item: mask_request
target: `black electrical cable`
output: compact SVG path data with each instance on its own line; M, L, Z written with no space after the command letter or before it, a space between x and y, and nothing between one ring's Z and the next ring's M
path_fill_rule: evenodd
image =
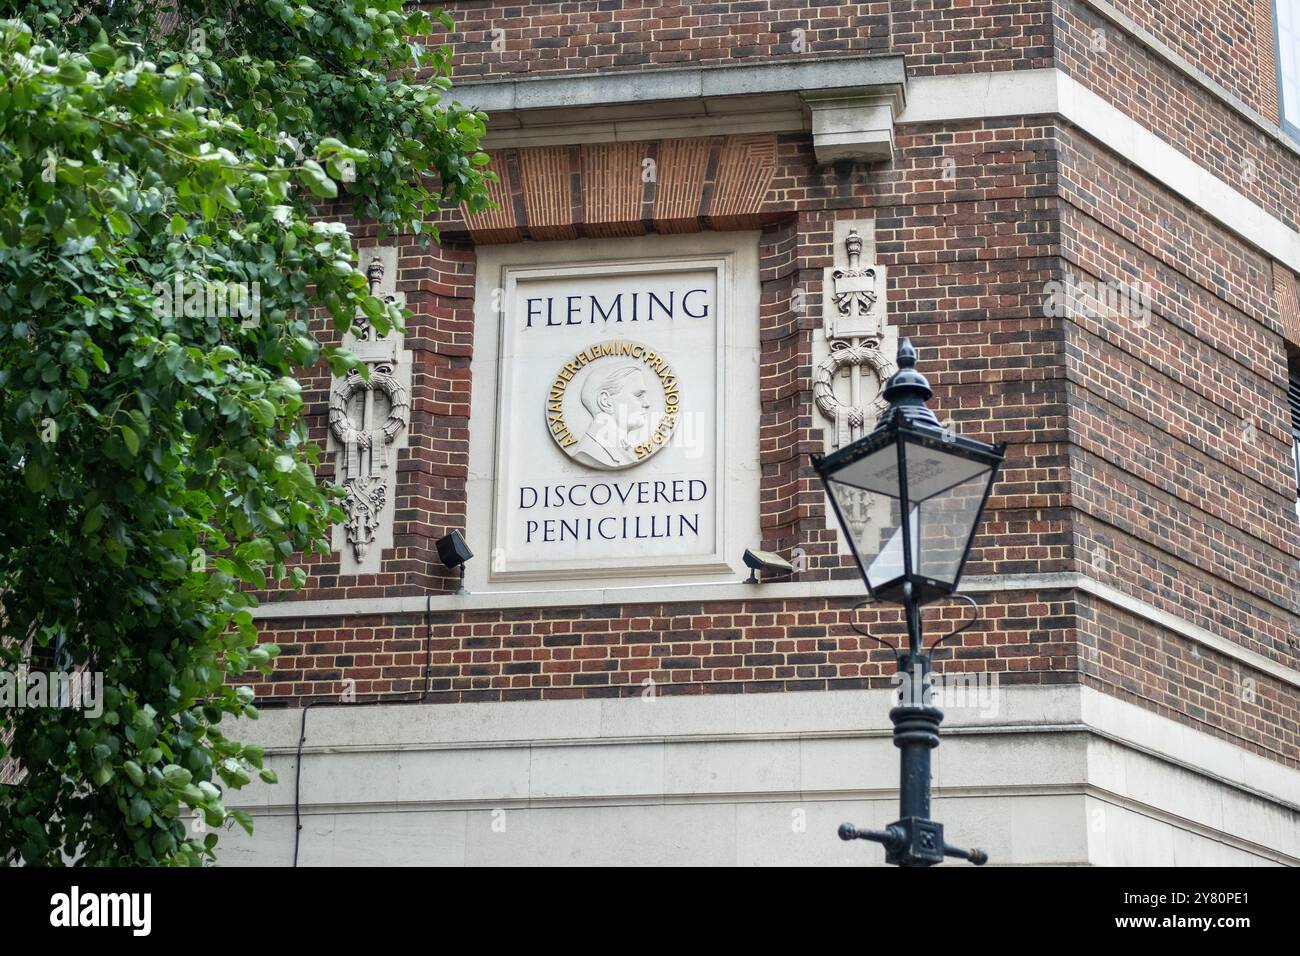
M405 695L401 697L379 697L371 700L344 702L332 698L309 702L302 707L302 717L300 727L300 737L298 741L295 774L294 812L295 826L293 867L298 865L299 848L301 827L300 816L300 805L302 749L306 736L306 721L307 713L311 708L319 706L338 706L351 708L384 704L416 704L425 702L425 694L421 692L415 696Z
M426 595L425 623L426 627L426 662L424 688L421 696L422 700L426 698L431 689L432 675L432 646L433 632L431 614L432 591Z
M432 592L426 598L425 622L426 626L426 663L423 686L416 696L405 694L398 697L378 697L373 700L345 702L332 697L303 704L300 725L300 734L296 753L294 795L294 840L293 867L298 867L301 828L301 777L303 744L306 738L307 713L313 707L331 705L352 707L385 704L424 703L431 690L432 674L432 648L433 630L431 616Z

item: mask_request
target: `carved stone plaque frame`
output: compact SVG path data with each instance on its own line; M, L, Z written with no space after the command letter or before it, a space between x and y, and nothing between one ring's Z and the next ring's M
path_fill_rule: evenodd
M470 589L515 581L546 582L558 587L600 581L602 586L623 586L691 576L728 579L741 572L742 551L759 540L758 233L749 232L671 237L652 236L608 241L583 240L481 247L478 256L468 535L490 558L467 565ZM712 522L687 544L638 533L626 545L593 543L620 553L587 557L573 544L553 559L540 558L533 538L522 548L518 524L525 495L537 493L530 477L535 471L559 468L569 484L617 483L671 495L672 480L689 481L674 469L679 449L648 448L644 461L617 471L565 463L564 441L555 440L555 411L570 380L576 392L600 362L640 367L646 376L640 380L660 403L663 384L681 388L683 423L665 431L659 410L651 417L674 442L691 440L691 427L703 428L713 461L697 477L708 484ZM684 326L669 334L670 323L661 312L658 328L628 323L616 328L603 320L566 333L555 316L551 333L571 343L563 360L539 358L521 329L532 290L618 290L677 283L685 287L704 284L712 290L714 341L711 355L692 354ZM690 373L707 360L712 370L706 383ZM706 425L685 421L704 406ZM619 522L636 514L615 514Z

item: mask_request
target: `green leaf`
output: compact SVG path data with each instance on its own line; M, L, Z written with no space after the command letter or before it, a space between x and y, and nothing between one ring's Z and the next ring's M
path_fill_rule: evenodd
M104 516L102 508L98 505L91 508L87 511L86 516L81 528L82 534L87 536L92 535L101 528L103 524Z
M422 39L455 26L395 0L320 5L268 0L259 8L279 26L231 33L220 19L204 21L205 43L158 27L158 4L78 4L70 0L13 3L0 27L9 67L0 83L0 157L7 197L0 202L0 252L14 280L0 294L0 457L16 475L0 508L24 537L0 548L0 650L75 629L74 651L92 654L103 683L103 713L18 715L17 739L0 731L0 758L13 738L37 772L21 787L0 787L0 860L34 866L62 865L71 846L86 866L197 865L212 859L221 833L194 829L192 807L212 829L252 818L224 809L221 787L276 779L257 751L234 741L234 718L258 718L254 693L228 686L238 673L272 666L279 649L263 642L248 611L271 585L313 586L305 556L328 550L333 523L344 520L337 489L315 477L325 453L309 443L309 412L295 379L312 377L322 355L338 375L371 367L333 344L362 309L381 335L401 317L369 295L345 228L319 219L322 201L344 201L329 217L370 222L382 244L398 231L436 241L431 221L443 207L488 208L484 117L453 104L450 49ZM259 285L256 311L241 315L203 294L171 302L177 281ZM314 317L328 312L335 326L326 342L318 340Z
M138 797L130 801L130 808L127 816L128 822L139 823L147 819L152 814L152 807L149 801L142 797Z
M174 765L169 765L163 769L163 777L168 786L183 790L190 786L192 780L192 776L190 772L184 768Z
M338 194L337 186L325 172L319 164L312 160L306 160L298 171L298 179L300 183L308 188L314 196L321 198L336 198Z
M63 59L56 74L61 83L71 86L79 85L86 80L86 73L78 64L71 59Z

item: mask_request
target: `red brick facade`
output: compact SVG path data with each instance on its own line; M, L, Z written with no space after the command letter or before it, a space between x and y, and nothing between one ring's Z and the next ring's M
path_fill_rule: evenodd
M809 556L799 581L855 577L836 551L807 455L824 447L812 396L812 342L836 219L874 219L876 259L889 269L889 322L914 340L936 396L930 405L970 437L1010 444L967 575L1084 575L1152 609L1145 618L1060 582L976 595L985 620L936 657L936 669L996 672L1004 683L1085 683L1290 765L1300 765L1300 701L1297 686L1158 623L1161 611L1293 673L1300 669L1297 523L1286 392L1286 340L1297 345L1296 276L1284 265L1088 135L1054 116L898 124L893 161L869 166L818 166L806 132L497 150L498 209L468 222L443 220L441 247L402 246L398 285L414 314L406 335L414 360L409 448L399 453L394 542L376 575L341 577L337 558L312 561L308 588L284 600L439 596L456 588L432 552L435 539L466 524L476 243L760 228L762 546ZM1011 3L882 2L818 7L774 0L678 5L589 1L521 5L449 2L461 84L512 76L883 53L904 54L908 77L1055 68L1094 92L1291 229L1300 221L1300 145L1282 142L1081 0ZM885 686L894 659L849 628L854 599L765 600L759 590L751 600L502 609L423 613L266 619L263 630L285 650L261 694L278 699L338 694L349 679L360 696L419 691L431 651L430 701L545 699L662 693L734 693ZM1254 3L1183 0L1158 12L1125 1L1109 4L1263 116L1276 118L1276 92L1265 85ZM1150 316L1051 314L1048 284L1065 278L1149 284ZM858 624L889 641L902 632L894 610L864 609ZM312 377L314 434L324 445L327 372ZM618 174L648 156L666 172L653 183ZM934 633L964 613L947 605L926 612Z

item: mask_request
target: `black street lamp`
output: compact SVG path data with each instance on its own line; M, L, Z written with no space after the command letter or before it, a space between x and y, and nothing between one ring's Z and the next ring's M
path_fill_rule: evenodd
M942 824L930 819L930 750L938 746L942 711L933 705L930 690L931 660L922 643L921 606L955 594L976 529L1003 457L1005 445L994 446L962 437L943 427L924 403L934 394L926 378L916 370L916 352L908 339L901 340L897 355L898 370L883 389L890 405L871 433L827 456L812 455L812 465L820 477L873 600L901 603L905 608L909 641L906 654L898 647L898 673L903 674L901 703L890 711L895 745L901 750L900 819L882 831L860 830L847 822L839 828L841 839L868 839L885 845L888 863L904 866L931 866L952 855L982 866L988 856L981 850L961 850L944 842Z

